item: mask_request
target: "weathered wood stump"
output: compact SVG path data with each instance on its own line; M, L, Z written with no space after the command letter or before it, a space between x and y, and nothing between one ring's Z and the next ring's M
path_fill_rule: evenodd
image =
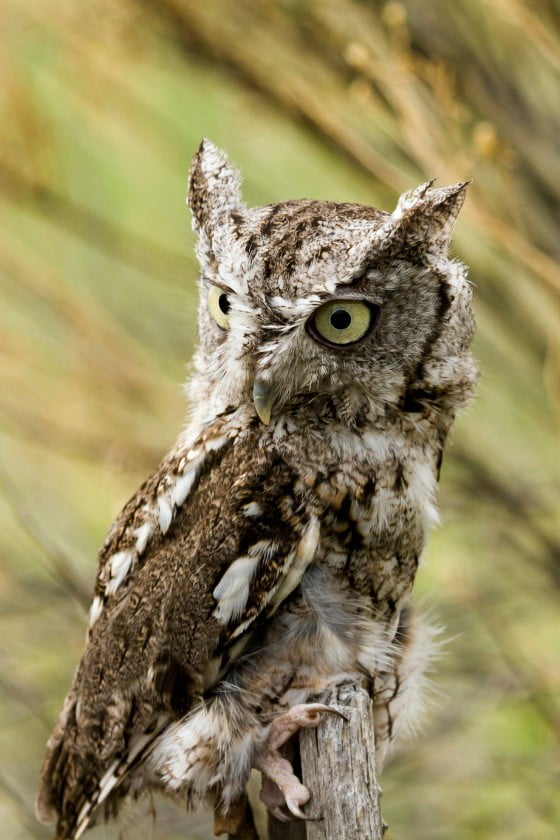
M269 818L269 840L381 840L384 831L380 808L380 789L377 781L375 763L375 743L372 702L365 687L359 684L348 684L333 689L316 699L340 710L347 720L331 715L324 716L318 729L302 730L299 735L302 779L313 796L304 811L317 819L301 823L282 823Z

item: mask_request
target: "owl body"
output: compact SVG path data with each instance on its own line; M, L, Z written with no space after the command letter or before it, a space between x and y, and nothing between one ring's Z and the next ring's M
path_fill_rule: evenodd
M469 399L477 373L468 349L474 329L464 268L447 257L448 238L464 197L464 184L436 191L427 184L402 197L393 215L357 205L299 201L248 210L241 202L238 175L222 153L205 140L192 164L189 191L201 267L200 342L190 389L191 420L172 451L124 509L102 547L86 649L48 749L38 800L39 818L57 820L59 838L79 837L104 804L110 813L126 795L153 788L192 805L211 796L225 813L242 794L250 771L264 751L274 718L329 686L365 674L372 688L380 763L395 732L413 718L429 658L432 630L413 616L407 604L429 529L436 522L435 491L444 443L457 409Z

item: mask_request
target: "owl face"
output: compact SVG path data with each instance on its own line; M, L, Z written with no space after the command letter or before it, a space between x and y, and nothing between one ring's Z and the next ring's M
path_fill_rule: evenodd
M428 183L402 196L393 215L361 205L301 200L251 209L243 207L239 189L239 176L222 153L205 140L194 159L190 174L189 201L198 237L198 255L202 266L197 367L206 380L214 412L252 403L265 424L273 416L290 413L327 397L358 406L397 405L410 385L439 349L448 359L469 343L473 328L468 287L462 266L448 261L447 252L452 225L464 199L465 184L434 191Z

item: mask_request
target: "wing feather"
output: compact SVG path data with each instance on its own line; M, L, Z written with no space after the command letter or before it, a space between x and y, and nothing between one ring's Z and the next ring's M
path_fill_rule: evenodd
M126 789L123 782L146 755L165 726L183 716L204 697L210 666L218 679L220 657L240 647L238 641L260 617L272 611L294 590L315 554L319 537L318 519L303 520L292 469L258 445L258 431L233 441L219 424L209 430L187 451L178 446L131 500L110 531L101 552L92 611L95 617L86 648L60 719L50 740L41 780L37 811L40 818L58 817L58 838L74 838L86 828L96 808L106 799L113 804ZM157 502L165 497L172 514L167 508Z

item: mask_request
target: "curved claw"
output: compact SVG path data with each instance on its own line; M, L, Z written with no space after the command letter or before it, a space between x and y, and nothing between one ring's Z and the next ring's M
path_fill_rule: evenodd
M305 814L298 803L295 800L285 799L285 806L279 806L269 809L271 814L279 821L284 822L293 822L292 816L299 820L310 821L322 820L322 816L310 816ZM288 808L290 812L290 816L285 812L284 807Z
M274 817L274 818L281 822L292 822L291 818L285 813L281 807L278 806L270 810L270 812Z
M314 820L317 818L307 816L301 809L300 805L298 804L296 800L292 800L289 796L286 799L286 805L290 812L296 817L301 820L309 821L310 820Z
M343 713L339 710L333 707L318 703L308 704L309 709L323 713L333 714L338 716L344 720L344 721L348 722L348 717Z

